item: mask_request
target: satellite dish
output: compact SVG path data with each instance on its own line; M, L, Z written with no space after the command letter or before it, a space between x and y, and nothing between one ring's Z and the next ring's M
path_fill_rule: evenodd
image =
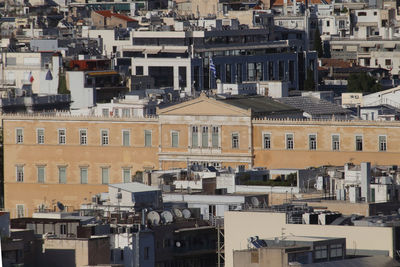
M182 218L183 216L182 211L177 208L175 208L172 210L174 214L177 218Z
M182 212L182 214L185 219L189 219L191 216L191 211L188 209L183 209Z
M150 211L147 215L147 221L152 225L159 225L161 219L159 214L155 211Z
M173 215L170 211L167 210L163 211L160 215L161 217L161 221L165 224L173 222Z
M60 211L64 211L65 207L62 203L58 201L57 203L57 207L58 207Z
M251 202L254 207L258 207L259 205L259 201L256 197L252 197L251 200Z

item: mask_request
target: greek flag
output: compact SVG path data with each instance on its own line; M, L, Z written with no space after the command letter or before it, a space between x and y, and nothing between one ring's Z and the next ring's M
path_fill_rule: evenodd
M209 64L210 72L212 72L215 79L216 77L216 68L211 57L209 59Z

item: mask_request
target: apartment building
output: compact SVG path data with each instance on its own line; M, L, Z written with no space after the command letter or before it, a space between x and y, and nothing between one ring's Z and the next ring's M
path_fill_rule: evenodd
M246 81L277 80L290 82L290 88L298 89L302 88L307 68L316 70L317 56L315 51L303 51L303 41L295 39L285 40L274 40L273 23L262 28L253 28L244 30L234 23L228 24L221 20L215 20L212 28L208 29L204 26L198 26L179 31L174 31L162 29L151 31L133 31L130 36L132 44L121 48L121 56L117 58L117 67L130 67L133 75L147 75L154 78L156 87L172 87L176 90L181 90L190 95L193 90L216 88L216 82L231 83ZM116 50L123 41L116 41L114 45ZM215 67L215 75L209 70L213 63Z
M11 115L2 117L4 140L4 170L5 208L10 211L12 217L22 217L30 214L40 206L44 205L51 209L55 209L58 200L70 209L77 208L82 203L88 202L92 195L107 191L107 184L125 182L138 171L157 169L186 168L188 164L210 165L218 167L235 167L242 165L249 167L288 168L300 168L325 165L343 165L347 162L359 163L369 161L373 164L399 164L400 142L400 126L397 122L314 120L302 120L302 111L260 96L241 98L217 99L203 95L198 98L157 110L158 117L135 117L45 116L35 115L31 116Z

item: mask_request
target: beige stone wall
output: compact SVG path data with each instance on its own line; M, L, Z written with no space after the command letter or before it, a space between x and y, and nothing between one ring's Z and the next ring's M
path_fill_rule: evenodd
M107 187L102 184L101 172L104 167L109 168L109 183L123 183L123 168L130 168L132 176L136 171L148 168L158 168L157 152L158 136L158 125L156 120L131 121L71 120L21 119L23 120L4 120L4 152L5 208L11 211L13 217L15 217L16 204L25 204L25 215L30 216L40 203L52 208L52 202L61 201L64 205L79 209L79 204L90 201L92 195L107 191ZM152 147L144 147L144 130L152 130ZM38 184L37 166L45 166L45 184ZM59 176L58 172L60 166L66 167L67 184L59 184ZM101 145L100 131L104 129L109 130L109 144L105 146ZM88 167L88 184L81 184L80 177L80 167ZM42 128L45 132L45 144L37 144L36 128ZM79 129L87 129L87 145L79 145ZM122 130L130 130L130 146L122 146ZM58 144L58 131L61 127L66 130L66 144ZM17 182L16 175L16 165L23 166L24 172L23 182ZM24 137L23 144L16 144L16 129L23 128Z
M293 168L302 168L314 166L329 165L342 165L348 162L352 162L356 164L363 162L369 161L372 165L377 164L387 165L392 164L400 164L400 158L397 156L400 151L400 124L395 122L391 123L358 121L357 122L311 121L307 122L285 121L254 121L253 128L254 160L254 166L261 166L271 168L285 168L289 166ZM294 150L286 150L285 137L286 132L294 134ZM263 131L271 134L271 149L263 149L262 138ZM317 149L313 151L309 151L308 134L317 134ZM380 153L378 139L380 135L387 135L387 151ZM332 151L332 134L340 134L340 151ZM363 151L356 151L355 146L355 135L363 135Z
M352 249L363 250L388 251L391 258L394 250L393 243L393 228L389 227L361 227L349 226L317 225L286 224L285 219L285 213L251 212L225 212L225 226L225 251L226 267L233 267L233 251L247 249L247 238L254 236L259 236L259 238L272 238L281 236L282 232L287 236L312 236L317 237L321 236L338 238L339 237L346 238L346 249Z

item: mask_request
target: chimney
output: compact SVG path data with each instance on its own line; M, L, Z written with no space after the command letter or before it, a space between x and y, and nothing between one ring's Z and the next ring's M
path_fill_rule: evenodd
M371 171L371 166L370 162L362 162L361 165L361 197L363 197L364 198L366 203L369 203L370 201L370 191Z

